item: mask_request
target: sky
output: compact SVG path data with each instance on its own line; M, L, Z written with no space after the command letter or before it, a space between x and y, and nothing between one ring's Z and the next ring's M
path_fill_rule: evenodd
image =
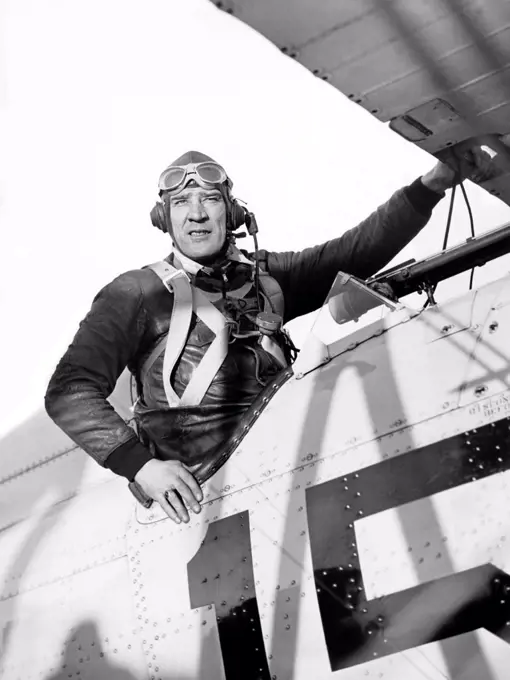
M99 289L118 274L165 257L169 249L169 239L150 225L149 212L157 196L157 179L162 169L186 150L198 149L223 163L234 182L234 191L258 216L260 246L273 250L297 250L332 238L358 223L395 191L431 168L435 159L406 142L337 91L282 54L262 36L215 8L208 0L90 0L86 3L54 0L0 0L0 280L2 383L0 398L0 436L41 408L47 381ZM510 221L510 208L471 184L468 188L478 233ZM443 200L428 226L397 259L420 258L440 250L449 201ZM451 244L469 236L466 210L459 200L454 218ZM509 270L507 258L477 273L477 283ZM442 296L466 291L466 276L442 288ZM300 344L308 325L303 323L294 330Z

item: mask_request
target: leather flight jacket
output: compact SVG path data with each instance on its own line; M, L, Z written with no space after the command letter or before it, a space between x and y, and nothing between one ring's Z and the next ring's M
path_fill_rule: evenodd
M198 406L169 409L162 385L162 359L156 361L142 379L142 368L155 345L167 334L173 306L172 296L152 270L143 268L121 274L99 292L68 349L57 366L48 386L45 403L48 414L69 437L100 464L131 480L152 456L179 459L188 464L206 461L218 451L264 386L282 368L273 356L261 348L255 336L232 342L224 362ZM284 323L317 309L322 305L339 269L364 280L383 268L425 226L442 195L430 190L419 180L399 191L358 226L323 244L300 251L275 252L260 251L260 267L277 283L285 302ZM193 319L184 351L171 379L175 392L180 395L211 341L210 330ZM135 409L139 435L122 419L107 400L126 366L135 377L141 398ZM196 277L194 286L236 286L240 271L235 264L227 279L206 273ZM246 299L249 305L255 301L253 291Z
M213 305L223 316L231 329L227 356L219 367L199 404L173 407L168 402L163 385L164 352L160 351L156 359L145 363L143 357L137 374L139 394L134 413L140 436L159 459L178 459L191 466L203 461L205 453L212 457L231 435L242 416L265 385L285 366L270 352L265 349L253 320L260 309L270 310L284 318L283 294L278 283L265 272L261 272L260 281L259 302L256 297L253 265L246 258L246 262L232 261L206 271L202 269L196 275L188 274L192 285L206 294L222 295ZM200 370L203 361L215 338L213 330L193 313L184 348L171 375L171 385L178 398L182 396L193 375ZM274 337L284 354L290 359L288 337L282 332L277 332ZM247 290L245 295L235 297L236 291ZM164 335L159 345L164 345L166 339ZM170 258L171 263L175 264L175 258Z

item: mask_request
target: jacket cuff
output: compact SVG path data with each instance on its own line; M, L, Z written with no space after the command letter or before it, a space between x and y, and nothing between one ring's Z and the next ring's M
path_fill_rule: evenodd
M116 474L124 477L130 481L133 481L136 474L149 460L153 459L151 452L137 439L132 439L118 447L110 454L104 463L104 466Z
M436 192L430 189L423 184L420 177L417 179L410 185L404 188L404 191L413 208L423 216L429 216L433 209L439 202L443 198L445 194Z

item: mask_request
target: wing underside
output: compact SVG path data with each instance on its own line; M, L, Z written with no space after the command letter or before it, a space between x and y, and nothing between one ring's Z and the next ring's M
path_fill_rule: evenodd
M325 80L404 137L442 160L452 159L452 150L460 152L475 142L486 146L493 157L492 167L487 174L473 180L510 205L510 3L503 0L333 0L220 0L216 5L249 25L269 39L285 54L301 63L315 75Z

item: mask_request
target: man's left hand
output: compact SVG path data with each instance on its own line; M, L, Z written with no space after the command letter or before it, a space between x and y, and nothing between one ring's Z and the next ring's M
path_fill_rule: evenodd
M440 161L427 173L421 178L423 184L430 189L438 193L443 193L465 179L473 179L473 181L482 181L486 178L488 179L492 173L492 159L490 155L479 146L469 149L460 154L452 155L452 165L447 164ZM457 170L452 169L455 164L457 165Z

